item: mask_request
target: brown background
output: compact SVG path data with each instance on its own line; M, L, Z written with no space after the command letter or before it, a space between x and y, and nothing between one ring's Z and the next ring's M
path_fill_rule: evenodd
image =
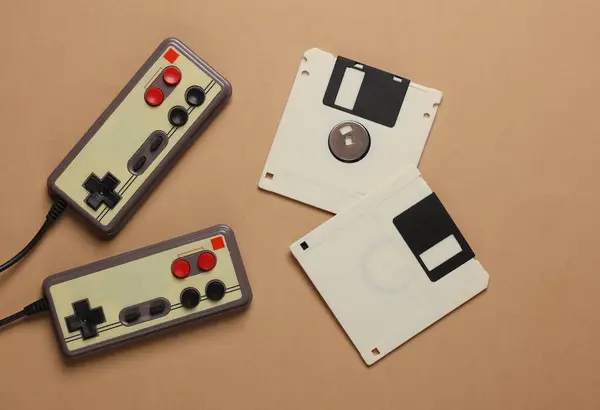
M237 234L255 296L251 309L239 317L192 327L70 366L62 360L50 322L39 317L0 332L0 408L5 409L371 409L600 409L600 332L598 325L600 282L598 160L600 153L600 126L598 121L600 9L598 0L556 1L543 0L367 1L320 0L218 1L27 1L5 0L0 3L0 83L1 259L6 259L27 242L40 225L49 206L44 184L48 175L163 38L176 35L234 83L234 96L228 108L186 155L116 239L105 244L92 237L71 214L63 218L26 262L0 277L0 312L3 317L40 296L40 286L44 276L220 223L229 223ZM492 277L488 291L368 369L288 252L288 245L328 218L325 213L258 190L257 183L303 51L314 46L375 65L446 93L420 167L425 178L441 197Z

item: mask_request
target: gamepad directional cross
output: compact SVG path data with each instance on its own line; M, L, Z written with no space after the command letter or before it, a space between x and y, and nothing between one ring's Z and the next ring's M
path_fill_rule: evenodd
M114 208L121 198L115 191L115 189L119 183L118 179L109 172L100 180L93 172L86 180L83 185L85 189L90 193L84 202L93 209L97 211L104 202L110 209Z
M84 300L73 303L73 307L75 314L65 318L68 330L71 332L80 331L83 339L88 339L98 335L97 326L98 325L105 322L105 316L102 307L92 308L91 310L89 300Z

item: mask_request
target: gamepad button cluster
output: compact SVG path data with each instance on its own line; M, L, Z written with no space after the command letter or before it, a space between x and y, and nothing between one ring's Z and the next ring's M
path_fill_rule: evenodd
M200 252L195 260L195 264L197 268L194 273L195 274L208 272L214 269L217 263L217 257L213 252L206 250ZM192 265L195 255L189 255L184 258L174 261L171 267L171 271L174 276L179 279L183 279L192 274ZM218 241L216 245L219 245Z
M147 104L152 107L156 107L162 104L165 99L180 82L182 78L182 73L176 66L169 66L163 70L162 75L153 82L145 93L144 97Z

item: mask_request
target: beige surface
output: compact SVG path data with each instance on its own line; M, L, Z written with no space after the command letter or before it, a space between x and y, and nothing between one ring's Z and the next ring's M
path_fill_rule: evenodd
M234 83L231 105L194 146L118 237L108 244L97 241L71 216L63 218L29 260L0 278L0 312L4 315L37 298L46 275L222 222L230 224L236 232L256 298L246 315L175 333L78 364L64 364L50 322L40 317L0 333L0 408L5 409L313 409L600 409L600 331L598 325L600 280L598 167L600 126L598 121L600 5L597 0L565 1L333 1L122 1L84 2L80 1L32 2L5 0L0 6L0 43L2 91L0 95L2 197L0 217L2 258L8 258L34 234L48 208L44 180L164 36L177 35ZM295 240L328 217L324 213L260 191L256 187L302 51L313 46L359 59L444 91L445 95L421 167L424 177L444 201L492 277L489 290L371 368L365 366L286 249Z

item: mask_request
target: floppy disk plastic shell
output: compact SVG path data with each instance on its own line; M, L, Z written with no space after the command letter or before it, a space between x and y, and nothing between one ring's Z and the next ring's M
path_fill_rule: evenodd
M367 364L371 365L487 288L489 277L448 216L448 229L456 228L447 238L420 255L416 255L400 233L394 221L416 205L436 198L417 170L413 169L367 197L357 205L329 220L293 244L290 249ZM436 220L428 226L425 220L424 231L429 230L440 238L445 235ZM445 270L440 277L427 277L441 269ZM408 222L414 225L415 218L411 215ZM446 212L439 202L439 210ZM421 237L415 241L425 243ZM456 245L462 242L462 249Z
M295 81L259 182L259 187L336 214L357 202L388 178L403 168L412 165L417 166L424 148L442 98L441 92L362 64L357 62L352 68L374 71L393 87L404 81L405 91L399 113L391 126L353 115L350 104L362 95L371 96L382 90L365 90L365 84L355 83L361 79L346 74L350 88L357 87L354 95L341 87L333 98L336 104L325 105L325 94L330 92L334 69L341 58L315 48L306 51L297 72ZM335 158L328 147L328 135L337 124L348 120L355 121L367 128L371 139L371 145L365 157L358 162L346 163ZM371 110L375 115L390 108L384 105ZM383 93L387 92L384 86Z

